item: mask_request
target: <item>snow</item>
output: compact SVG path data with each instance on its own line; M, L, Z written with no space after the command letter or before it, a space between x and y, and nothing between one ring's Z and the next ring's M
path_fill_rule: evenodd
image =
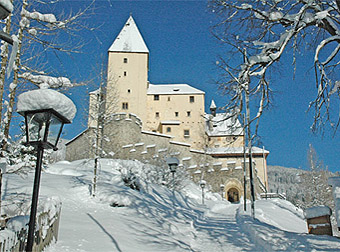
M243 134L243 128L239 121L235 117L231 117L229 114L225 113L218 113L214 116L209 114L205 115L206 125L206 131L209 137L210 136L225 136L229 135L238 136Z
M33 19L39 21L50 23L56 23L57 21L57 20L54 14L43 14L36 11L32 12L30 12L24 9L23 8L21 14L27 18Z
M149 84L149 87L147 93L149 95L157 95L155 94L162 95L172 95L176 94L180 95L187 94L204 94L206 93L202 91L191 86L187 84Z
M255 221L250 217L250 202L247 201L247 211L243 210L243 204L233 204L221 199L221 195L205 191L205 205L202 205L202 191L198 184L188 181L184 188L178 191L170 190L162 186L144 182L141 191L133 190L123 184L120 170L131 168L143 170L144 165L136 161L131 161L100 159L97 190L95 198L90 195L90 186L93 176L93 161L83 160L71 162L60 162L46 167L42 173L40 197L55 196L60 199L63 204L61 213L58 242L46 248L44 252L69 251L99 251L103 252L116 251L132 252L137 251L268 251L337 251L340 245L340 241L336 237L311 235L307 234L307 225L302 211L287 201L278 199L259 200L255 202ZM5 174L3 184L7 186L3 196L5 203L14 192L31 194L34 173L30 173L25 179L15 174Z
M1 5L5 8L10 12L14 11L13 10L13 5L11 1L9 0L1 0Z
M216 109L217 108L215 103L213 99L211 102L210 109Z
M64 77L55 77L43 75L34 75L30 73L27 72L22 74L19 77L23 78L35 84L39 85L43 85L47 84L50 88L68 87L72 87L72 83L71 82L68 78Z
M335 213L337 222L337 226L340 227L340 177L330 177L328 181L329 185L333 186L332 187L333 197L335 205Z
M142 36L139 31L137 26L132 16L130 16L123 28L109 49L109 52L130 52L149 53L149 51L144 41Z
M227 153L242 154L243 152L243 147L219 147L217 148L208 148L207 153L208 154L223 154ZM263 149L255 146L256 147L252 147L252 153L254 154L258 154L262 153L267 154L270 152L268 151ZM248 153L248 149L247 148L246 153ZM248 162L250 161L245 161Z
M177 120L168 120L166 121L161 121L161 124L164 125L180 125L181 122Z
M34 90L28 91L19 95L17 105L17 112L31 111L35 110L48 109L53 109L63 116L71 122L76 114L76 108L72 100L57 91L45 88L42 88Z
M331 214L331 209L327 206L316 206L308 208L305 211L305 215L306 219L309 219L324 216L328 215L329 217Z

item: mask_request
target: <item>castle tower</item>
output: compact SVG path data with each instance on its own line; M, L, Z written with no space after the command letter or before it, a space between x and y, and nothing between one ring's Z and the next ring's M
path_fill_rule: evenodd
M106 113L124 112L137 114L145 123L146 119L146 106L148 82L148 71L149 51L144 41L132 16L131 15L108 51L108 74L106 100Z

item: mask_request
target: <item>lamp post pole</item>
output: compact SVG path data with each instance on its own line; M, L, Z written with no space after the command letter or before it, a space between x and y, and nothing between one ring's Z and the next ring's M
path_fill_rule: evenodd
M37 208L39 192L40 183L41 171L42 164L43 152L44 150L42 145L40 143L37 148L37 160L35 174L33 190L32 197L31 209L29 225L28 236L27 240L26 249L27 252L31 252L33 247L34 239L34 235L36 219Z

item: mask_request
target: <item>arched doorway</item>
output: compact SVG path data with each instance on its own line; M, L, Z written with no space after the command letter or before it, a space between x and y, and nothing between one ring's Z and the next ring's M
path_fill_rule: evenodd
M236 188L230 188L227 193L227 200L232 203L238 203L240 201L240 197L239 192Z
M225 199L233 203L237 203L240 202L241 198L241 197L243 194L243 187L241 182L236 178L230 178L225 182L225 186L224 195Z

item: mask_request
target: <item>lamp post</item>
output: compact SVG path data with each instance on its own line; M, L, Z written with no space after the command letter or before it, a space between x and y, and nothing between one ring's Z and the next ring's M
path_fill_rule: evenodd
M174 190L174 179L175 173L179 164L179 160L175 157L168 157L166 160L166 162L169 168L171 173L172 173L173 187Z
M18 105L17 103L18 113L25 117L26 135L26 145L34 146L37 151L37 158L34 181L30 217L28 234L26 247L26 251L32 251L34 240L34 235L38 200L43 153L44 149L50 149L57 150L57 144L61 134L64 123L65 124L71 123L76 111L74 104L69 98L53 90L44 88L36 90L29 91L20 95L18 98Z
M202 190L202 203L204 206L204 189L206 185L206 181L204 180L200 180L199 184Z
M225 185L224 184L220 184L220 186L222 201L224 198L224 193Z

